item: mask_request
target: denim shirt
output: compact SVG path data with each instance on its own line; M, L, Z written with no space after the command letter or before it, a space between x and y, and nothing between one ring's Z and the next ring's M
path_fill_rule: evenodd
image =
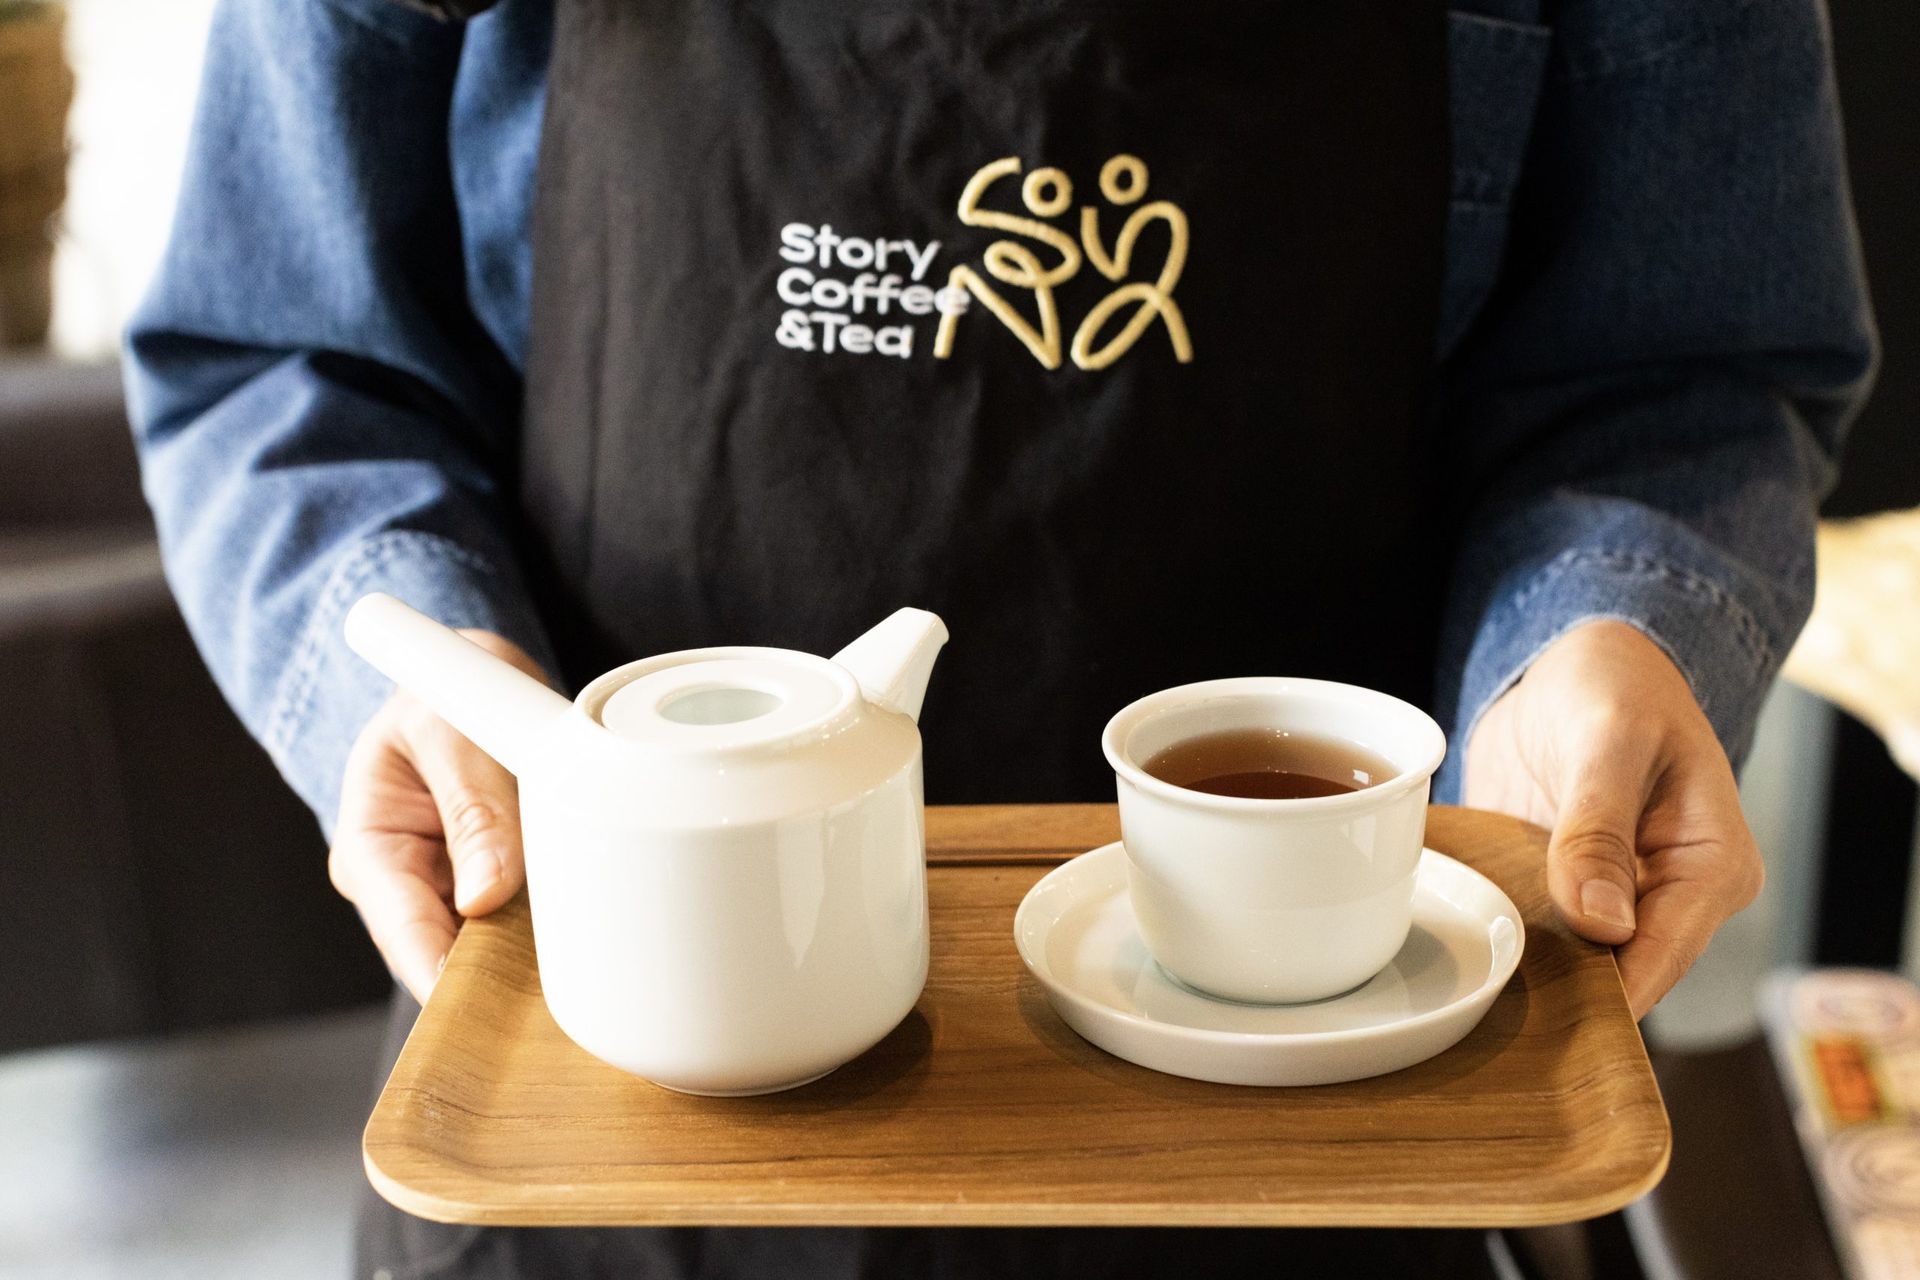
M1436 709L1455 746L1435 796L1458 796L1460 750L1478 715L1556 638L1583 619L1622 618L1651 636L1680 667L1730 755L1744 752L1761 698L1811 605L1814 512L1873 367L1874 342L1846 182L1824 11L1817 0L1559 0L1547 27L1539 0L1476 0L1449 15L1453 168L1435 427L1467 531L1450 586ZM129 378L145 480L175 593L221 687L294 787L330 825L349 744L391 687L343 647L342 612L364 592L387 590L455 626L488 628L548 656L516 564L511 474L527 340L532 206L551 0L510 0L468 24L443 24L387 0L223 0L215 16L183 192L164 261L129 334Z

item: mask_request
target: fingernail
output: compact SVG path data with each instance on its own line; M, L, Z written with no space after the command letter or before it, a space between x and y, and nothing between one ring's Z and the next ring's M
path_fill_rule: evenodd
M484 850L470 855L459 869L456 905L463 912L493 887L502 875L502 862L492 850Z
M1630 929L1634 927L1633 905L1624 892L1611 881L1596 879L1587 882L1581 889L1580 901L1583 914L1619 927Z

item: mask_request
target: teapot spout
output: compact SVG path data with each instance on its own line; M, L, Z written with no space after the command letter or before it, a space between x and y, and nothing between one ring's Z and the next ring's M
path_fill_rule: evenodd
M362 597L349 611L344 623L347 646L418 699L517 777L538 761L549 734L564 720L572 705L566 698L455 632L391 596L377 593Z
M950 636L939 616L924 610L903 607L834 655L832 660L853 673L868 700L918 720L932 668L938 653Z

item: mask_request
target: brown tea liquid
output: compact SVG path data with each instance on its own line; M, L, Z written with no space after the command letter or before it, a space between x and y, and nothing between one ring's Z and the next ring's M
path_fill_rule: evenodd
M1251 728L1218 732L1187 739L1158 752L1141 766L1153 777L1183 788L1216 795L1271 799L1313 798L1352 792L1387 780L1397 772L1387 760L1351 742L1282 730Z

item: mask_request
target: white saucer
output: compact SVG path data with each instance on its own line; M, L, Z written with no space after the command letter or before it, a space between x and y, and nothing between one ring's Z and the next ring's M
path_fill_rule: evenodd
M1497 886L1466 865L1428 848L1421 857L1409 941L1382 972L1354 991L1312 1003L1267 1006L1243 1004L1201 995L1167 976L1150 956L1136 929L1128 900L1125 854L1118 841L1078 856L1044 876L1027 894L1016 914L1014 933L1021 956L1066 1024L1090 1042L1121 1058L1166 1073L1222 1083L1266 1086L1328 1084L1384 1074L1416 1064L1454 1045L1476 1025L1515 971L1525 942L1519 911Z

